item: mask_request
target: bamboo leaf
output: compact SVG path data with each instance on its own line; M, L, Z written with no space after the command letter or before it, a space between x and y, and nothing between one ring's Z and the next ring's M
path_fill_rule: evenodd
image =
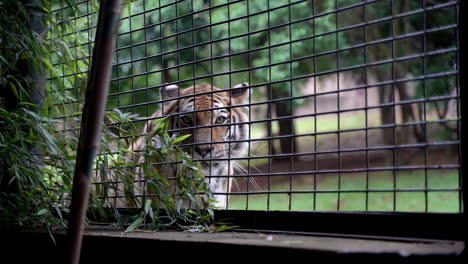
M190 137L191 135L192 134L189 134L185 135L178 137L173 140L174 145L175 144L184 140Z
M134 230L140 226L142 225L144 219L141 217L139 218L138 218L124 231L126 232L130 232Z
M38 5L26 4L25 3L25 7L26 7L35 11L40 12L47 14L48 14L51 12L44 7Z
M144 209L145 213L145 215L148 214L150 207L151 209L151 205L152 201L149 199L147 199L145 205Z
M131 13L131 0L127 0L127 8L128 14L130 17Z
M43 215L49 212L48 208L44 208L40 210L37 212L37 215Z
M17 98L20 98L20 96L16 86L13 82L10 82L8 83L12 91Z

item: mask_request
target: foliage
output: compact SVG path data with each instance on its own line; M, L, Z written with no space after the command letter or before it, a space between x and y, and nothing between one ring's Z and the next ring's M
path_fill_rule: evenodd
M155 121L158 125L154 132L146 136L149 142L151 138L159 137L161 144L160 149L149 144L137 153L127 148L137 137L138 131L132 122L138 117L133 114L123 113L116 109L107 113L107 124L103 131L102 152L96 159L96 177L94 177L93 191L90 198L89 211L94 219L101 221L109 221L116 220L120 226L126 227L126 231L131 231L137 228L156 230L171 228L194 229L206 229L214 225L213 220L213 210L210 203L214 201L208 185L199 168L199 164L193 162L188 154L178 147L178 143L184 140L187 136L178 137L174 134L168 134L168 118L159 119ZM136 214L130 215L121 214L113 207L122 205L115 202L123 192L126 197L119 201L133 206L137 209ZM177 178L177 183L170 182L166 174L167 170L175 171L173 177ZM142 173L145 180L144 184L138 184ZM144 157L144 163L136 158L140 156ZM154 166L161 163L175 165ZM191 206L187 208L187 201Z
M0 5L0 35L1 47L0 72L2 93L0 99L0 218L4 221L16 226L44 224L50 232L53 225L65 225L64 214L68 213L67 208L62 206L61 200L70 191L73 166L68 151L71 145L66 140L66 136L58 137L55 131L58 122L53 117L52 111L60 111L54 105L57 101L54 95L59 93L59 87L46 86L46 92L55 100L45 100L43 106L32 103L30 98L33 93L38 93L39 85L30 75L34 73L45 74L45 68L52 74L58 74L52 63L50 54L54 51L62 53L64 58L70 59L66 50L66 45L60 40L54 38L49 32L58 22L65 26L66 22L57 19L50 11L50 5L36 6L18 1L2 1ZM28 23L32 12L41 17L49 28L45 29L44 33L33 31ZM67 69L75 65L64 65L62 69Z
M212 224L214 219L213 210L209 203L215 202L209 186L202 173L200 165L192 161L189 155L176 144L182 141L189 135L179 137L174 134L171 135L167 133L169 121L167 117L156 120L157 128L148 136L148 141L156 137L160 139L161 147L157 148L149 143L140 153L144 158L144 162L140 165L146 181L144 185L139 190L143 199L139 206L141 209L135 221L128 227L126 231L132 230L141 226L151 229L161 229L169 227L179 226L192 229L196 228L201 229L209 228ZM133 200L137 205L139 198L133 197ZM168 180L169 176L177 178L174 180Z
M95 7L94 2L90 5L68 0L70 7L57 1L45 1L44 6L25 5L20 1L1 2L0 14L1 54L0 61L1 87L3 91L0 100L0 213L1 222L15 227L28 226L46 226L50 232L57 226L65 227L71 190L71 179L73 174L81 112L82 93L79 89L85 89L86 76L89 64L89 53L91 49L88 42L93 40L89 32L81 32L81 28L93 22L95 18L68 20L84 10ZM129 218L121 214L112 206L110 194L119 192L118 182L127 183L127 189L132 189L135 176L131 168L135 165L129 158L128 146L138 135L134 122L138 116L116 110L107 112L101 140L102 153L97 156L95 181L102 183L94 185L89 204L90 217L104 221L116 220L122 225L132 224L130 229L139 226L139 221L156 229L167 227L176 222L192 227L209 227L213 218L213 212L209 205L211 195L196 165L176 145L180 138L170 137L164 129L165 123L153 134L161 137L166 144L162 150L149 148L144 150L147 160L143 166L151 179L147 182L158 198L158 203L145 202L141 207L143 216L150 217L150 224L141 219L141 214ZM167 189L166 183L151 165L153 158L180 161L181 196L196 205L193 210L184 210L167 191L160 194L155 191ZM46 81L44 106L30 103L30 96L39 85L30 75L28 67L50 78ZM46 28L43 33L36 33L28 26L28 17L32 11L40 12ZM199 190L206 193L202 197ZM51 12L56 9L63 11Z
M68 209L61 205L61 199L71 188L72 163L69 161L50 131L53 126L53 122L50 118L38 115L22 106L17 112L8 112L0 107L0 122L2 126L0 134L0 150L2 158L0 162L0 170L2 180L8 179L8 187L15 190L1 189L0 194L0 219L8 221L13 221L20 226L35 224L45 224L49 231L55 225L64 225L63 213L68 213ZM35 153L31 152L32 145L38 147L47 155L47 159L43 159ZM49 166L54 163L54 167Z

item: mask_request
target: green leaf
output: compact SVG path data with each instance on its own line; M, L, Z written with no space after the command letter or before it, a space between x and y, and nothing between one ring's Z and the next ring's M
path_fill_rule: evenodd
M129 232L134 230L140 226L141 226L141 223L142 225L144 219L141 217L139 218L138 218L123 232Z
M145 215L148 214L149 210L151 207L152 201L149 199L147 199L145 205L144 209Z
M44 13L49 14L50 12L50 11L43 7L38 5L26 4L25 3L25 7L26 7L30 9L35 10L35 11Z
M130 17L131 13L131 0L127 0L127 8L128 14Z
M226 225L222 225L220 226L216 226L215 228L215 232L222 232L228 230L229 230L240 227L241 226L232 226Z
M44 208L40 210L37 212L37 215L43 215L49 212L50 211L46 208Z
M190 137L191 135L192 134L188 134L186 135L185 135L178 137L173 140L173 144L180 142Z
M169 116L164 116L166 117L159 118L153 121L152 120L153 125L157 125L158 124L166 121L167 119L168 121Z
M67 55L69 58L73 58L73 56L67 44L63 41L60 41L58 42L62 48L63 49L65 50Z
M12 91L18 99L19 97L20 99L20 96L18 92L17 88L14 84L13 82L9 82L10 87Z

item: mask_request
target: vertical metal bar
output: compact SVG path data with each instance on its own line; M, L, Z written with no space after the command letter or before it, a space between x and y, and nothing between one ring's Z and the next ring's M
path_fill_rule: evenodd
M247 192L246 199L246 210L248 209L249 195L248 196L249 190L250 179L251 171L251 159L250 159L252 155L251 150L252 128L251 124L249 122L249 134L248 136L249 144L247 156L248 157L247 162L247 168L246 191ZM250 10L249 1L246 1L247 24L247 42L248 51L252 50L250 44L251 43L250 32ZM253 71L249 69L252 67L252 57L251 52L248 52L248 66L249 70L248 73L249 85L253 85L251 78L252 72ZM252 99L252 88L248 88L250 89L249 97L249 101L248 111L249 121L252 121L252 111L251 107Z
M145 41L144 48L144 55L142 56L146 57L150 55L148 53L147 36L147 29L145 28L143 29L144 43ZM142 2L144 14L143 15L143 26L145 25L147 17L146 14L147 14L146 9L145 1ZM150 105L148 102L146 105L146 116L149 116L153 113L150 113ZM152 100L151 99L150 89L146 89L146 96L148 101ZM149 83L148 74L145 74L145 87L149 87ZM145 68L145 72L148 72L148 61L146 58L144 61Z
M314 125L314 153L317 153L317 95L316 97L317 91L317 76L314 76L314 94L313 92L314 98ZM318 73L317 72L316 53L316 40L315 36L316 32L316 21L315 18L312 22L312 33L314 36L313 40L312 38L313 44L313 53L314 55L313 60L313 64L314 74ZM316 210L317 200L317 173L314 173L314 181L313 204L313 210L315 211ZM317 154L314 154L314 171L318 171L318 169ZM315 5L315 0L312 0L311 7L312 5L312 15L315 15L316 10Z
M73 184L71 209L71 213L68 231L67 252L66 259L67 263L79 263L80 254L84 224L87 209L89 192L92 170L96 155L99 149L100 143L101 126L103 121L106 105L109 85L111 76L112 58L115 41L115 36L118 25L120 14L119 0L109 0L101 2L92 63L83 110L80 135Z
M395 24L394 22L395 18L395 0L391 0L390 4L392 21L391 19L391 60L392 58L391 67L391 80L394 81L396 80L395 71ZM393 176L393 211L397 211L397 195L398 193L396 189L397 181L397 173L396 169L397 165L397 149L392 149L393 157L393 164L392 168ZM395 84L392 82L391 89L390 103L395 103ZM393 136L393 145L396 145L397 134L396 136L397 128L395 127L392 128ZM396 122L396 110L397 106L393 104L393 112L392 110L393 118L393 124L397 123Z
M340 129L341 131L340 120L341 116L340 115L340 74L339 69L340 67L339 52L336 52L336 71L337 71L336 75L337 95L336 93L337 99L337 137L337 146L338 154L337 152L338 178L338 182L337 205L337 211L341 210L341 171L342 167L341 154L340 149L341 151L341 134ZM339 34L338 29L339 27L338 23L339 23L338 17L339 12L335 12L335 23L336 31L335 35L336 39L335 47L338 51L339 47ZM338 0L335 0L335 9L338 9Z
M295 154L294 143L297 139L294 137L290 137L290 145L291 155L289 161L289 171L292 172L294 171L294 162ZM292 195L293 183L292 175L290 172L289 177L289 191L288 195L289 201L289 205L288 210L292 211L292 201L293 193ZM290 96L291 98L289 106L290 106L290 113L293 114L294 110L293 103L294 105L293 80L289 81L290 91ZM288 28L289 32L288 31L289 41L289 60L293 59L292 58L292 25L290 24ZM293 63L289 63L289 78L293 78ZM288 8L288 22L292 22L291 6L289 5ZM290 118L290 126L293 127L294 125L294 119ZM288 5L292 2L288 0Z
M179 23L179 19L177 19L179 13L178 10L178 4L182 2L173 2L175 3L171 3L175 8L175 14L174 16L175 20L175 24L176 42L176 52L175 54L176 58L176 62L177 76L176 80L180 82L180 72L181 56L181 52L179 48L180 46L180 42ZM176 185L180 185L180 180L177 175L173 175L177 178L176 181ZM181 101L177 99L178 109L181 109ZM195 127L196 126L197 118L193 117L194 123ZM166 178L170 178L169 170L167 173L166 171ZM196 129L193 129L194 133L193 137L195 138L196 136ZM176 195L181 196L179 191L177 190L176 189L177 194L173 194ZM178 94L177 98L178 97L180 96L180 89L177 90ZM180 85L179 83L179 88L181 88ZM179 125L180 128L180 122L178 125ZM195 110L195 106L194 104L194 108Z
M467 76L468 72L466 67L468 59L467 45L468 27L466 20L460 17L463 12L468 12L468 5L467 1L459 1L456 11L456 21L458 28L456 35L459 51L457 54L457 59L456 68L458 71L458 78L457 89L460 96L459 102L457 105L457 116L461 118L461 113L467 111L466 102L468 102L467 92L462 89L462 87L468 87ZM467 203L468 205L467 190L467 176L468 170L466 164L463 167L463 161L466 161L467 149L466 141L462 140L458 150L459 160L459 164L462 164L459 170L459 185L462 189L459 193L459 207L464 219L464 224L468 219L467 214L468 210ZM457 121L458 140L467 130L466 121L464 122ZM463 228L465 245L468 240L468 231ZM464 254L465 258L467 257L466 248Z
M364 75L365 95L365 152L366 174L366 184L365 191L366 189L365 202L365 211L369 211L369 188L370 184L369 169L370 165L369 156L369 135L368 131L369 123L369 113L368 106L369 108L368 87L368 76L367 65L364 69ZM368 47L364 45L364 64L368 64ZM367 23L367 5L363 5L363 19L364 23ZM367 33L367 27L368 26L364 25L364 43L368 44L367 43L368 38Z
M144 26L145 25L147 16L145 1L143 1L142 4L143 8L143 35L145 44L144 45L144 52L143 57L146 57L150 55L148 55L147 42L147 30ZM145 179L143 183L143 187L142 191L143 193L142 202L142 206L144 207L149 195L153 194L147 190L149 190L147 180ZM148 100L146 103L146 108L145 110L146 116L152 116L152 113L150 111L150 104L148 103L151 99L151 96L150 89L146 89L146 100ZM149 83L148 74L145 74L145 87L149 87ZM148 61L146 58L144 61L145 68L145 72L148 72ZM151 121L147 121L145 125L149 125ZM143 177L139 177L140 180ZM120 143L120 139L118 143L119 144ZM131 15L130 13L129 16ZM140 172L142 171L141 169Z
M161 0L158 0L158 4L159 32L159 36L158 41L159 39L160 54L163 54L164 50L163 45L163 39L162 41L163 35L163 29L161 5ZM161 83L164 84L168 82L170 81L166 79L166 71L167 71L164 66L164 60L163 55L160 55L161 79ZM161 102L161 110L163 114L165 113L164 108L164 103ZM163 95L158 99L161 100L166 99L162 97L166 94L161 92L159 94ZM178 127L180 127L180 123L176 125L178 125ZM161 90L165 87L160 87ZM149 120L150 123L153 120Z
M270 16L270 1L267 1L267 9L268 41L268 63L271 64L271 59L272 55L271 50L271 33L270 29L271 25ZM267 191L268 189L267 198L267 210L270 210L271 188L271 183L272 163L272 159L270 156L269 160L268 173L269 173ZM272 78L272 67L268 67L268 72L269 72L268 76L269 82L267 85L267 90L269 87L269 91L268 91L271 96L268 100L273 100L273 88L271 84ZM269 144L269 155L273 154L274 144L270 138L268 142ZM270 102L269 104L269 108L268 119L272 119L272 108L274 104ZM271 128L271 137L274 139L272 126L270 126ZM271 125L271 120L270 123Z
M116 52L116 66L115 64L116 70L116 77L118 78L122 77L120 75L120 66L119 64L120 60L119 56L119 52ZM115 192L115 196L113 199L113 203L114 207L116 207L118 198L118 192ZM120 93L122 91L121 86L121 81L116 81L117 85L117 91ZM117 95L117 107L120 107L121 105L121 99L120 101L121 96L119 95ZM118 148L122 147L121 146L120 139L117 143ZM119 180L118 177L115 177L114 179L117 185ZM120 38L116 37L116 46L118 49L118 39ZM131 150L134 151L134 147L132 143L131 146ZM88 22L88 28L89 26L89 20ZM90 4L86 5L89 6L89 5Z
M133 50L133 46L129 48L130 60L130 73L131 73L129 77L130 79L130 85L132 90L134 90L135 86L135 84L133 76L135 73ZM133 33L129 33L133 32L132 25L132 21L131 10L129 10L128 17L128 23L130 32L126 34L130 35L129 37L130 41L130 45L133 45L134 43ZM131 104L132 106L136 104L136 100L134 91L131 94ZM132 107L132 112L135 112L136 107ZM142 200L142 206L144 206L144 202ZM133 3L127 3L131 5ZM136 43L139 40L135 40Z
M213 61L211 58L210 63L210 69L212 75L214 71L213 63ZM213 76L209 76L212 78L210 78L211 90L213 90L214 80ZM209 12L209 16L210 26L212 23L212 9L210 9ZM210 41L214 40L213 39L213 31L211 25L210 27ZM210 56L213 57L213 45L214 44L210 43ZM211 8L212 1L209 1L208 5ZM211 166L209 168L209 176L211 176ZM194 144L192 151L192 153L196 153L194 151L195 146ZM211 177L209 179L209 183L211 183ZM195 79L193 84L194 86L195 84ZM211 135L212 137L212 132Z
M193 0L191 2L191 15L190 13L191 21L191 45L194 45L195 43L195 37L194 30L193 30L195 26L194 19L194 14L193 16L194 9ZM196 48L194 47L190 49L192 49L192 69L193 85L195 85L196 69L195 65L197 64L195 63L196 59L195 52ZM210 162L210 171L211 169L211 160ZM189 206L192 206L191 201ZM214 83L210 82L212 86L212 84ZM193 150L192 153L194 153Z
M232 58L231 31L231 22L227 22L228 24L228 38L229 36L228 45L228 51L229 57L228 55L229 79L229 88L231 88L234 86L232 82ZM231 151L230 153L231 148L231 144L232 143L228 142L228 161L227 159L228 165L228 178L226 179L227 183L227 189L226 191L228 192L230 187L229 184L229 179L231 175ZM229 2L227 6L228 14L227 19L230 20L231 14L231 5ZM229 102L232 106L232 93L229 93ZM231 136L231 129L228 129L229 133L228 137L230 140ZM229 112L232 113L232 108L229 108ZM228 197L226 197L226 201L228 202ZM211 93L212 97L213 99L213 93L212 95ZM213 101L212 99L212 103L213 105ZM232 116L232 114L229 115ZM228 208L223 208L226 209Z
M422 0L422 7L424 11L422 15L423 17L423 36L422 51L423 55L422 60L423 76L426 76L427 72L426 61L427 44L426 46L426 0ZM425 187L424 196L424 212L428 212L429 208L428 199L428 168L427 170L428 164L428 145L424 149L424 189ZM427 110L426 106L427 96L426 79L422 79L423 100L422 104L423 104L422 110L423 108L423 115L424 120L420 120L423 122L422 128L423 126L424 140L428 144L427 129L426 123L428 119L427 116Z

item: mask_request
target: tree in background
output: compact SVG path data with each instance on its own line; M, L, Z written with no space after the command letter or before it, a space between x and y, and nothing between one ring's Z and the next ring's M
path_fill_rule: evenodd
M453 29L439 30L429 33L423 31L456 24L454 7L440 8L430 12L420 12L410 13L436 4L441 1L431 1L409 0L392 2L384 1L369 5L366 11L366 16L368 21L399 15L402 17L400 18L374 24L367 28L367 41L381 41L379 44L368 46L368 57L369 63L394 59L394 62L384 63L370 69L369 73L374 74L377 83L383 83L390 80L396 81L392 84L379 86L379 103L382 105L389 104L380 108L381 124L396 124L398 113L396 109L401 109L401 122L405 124L412 123L415 124L403 126L398 129L388 128L383 130L383 141L388 145L406 143L410 141L412 137L418 142L425 142L425 124L417 124L417 122L428 120L426 114L432 108L448 104L449 100L435 101L436 102L407 103L413 99L426 99L434 96L449 95L455 87L455 76L446 76L426 78L427 75L453 71L453 66L450 62L454 61L456 55L454 51L443 51L445 49L453 48L456 33ZM433 52L438 50L442 51L433 55L417 56L423 54ZM403 81L408 78L423 78L416 81ZM391 104L402 102L399 106ZM440 119L445 118L440 114ZM388 41L382 41L388 38Z

